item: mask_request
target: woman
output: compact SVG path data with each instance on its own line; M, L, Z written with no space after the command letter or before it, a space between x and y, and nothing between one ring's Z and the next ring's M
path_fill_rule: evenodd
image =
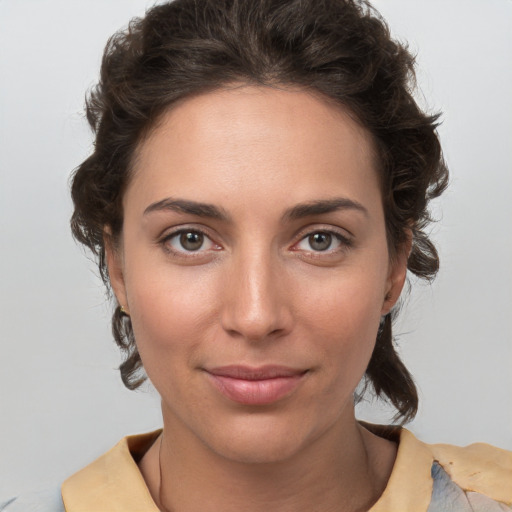
M392 345L392 315L408 270L422 278L433 278L438 268L437 252L424 231L428 221L428 201L442 193L448 179L435 132L435 117L424 116L408 93L413 58L392 40L379 17L365 6L348 2L224 2L179 0L150 10L145 18L111 40L105 54L100 84L89 100L88 117L96 133L95 150L73 176L73 235L98 255L101 273L118 300L113 319L115 340L127 354L120 373L127 387L136 388L147 374L162 397L163 431L124 440L106 455L65 482L61 491L66 510L304 510L460 510L470 506L504 511L510 503L510 454L480 445L467 449L424 445L404 430L363 425L355 420L353 395L362 377L395 406L403 423L415 415L418 400L414 384Z

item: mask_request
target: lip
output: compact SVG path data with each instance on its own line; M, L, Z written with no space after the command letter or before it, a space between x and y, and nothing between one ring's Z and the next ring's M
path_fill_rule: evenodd
M205 370L211 383L222 395L235 402L246 405L264 405L273 403L291 394L300 384L307 371L283 366L269 365L258 367L252 367L237 365L229 365Z

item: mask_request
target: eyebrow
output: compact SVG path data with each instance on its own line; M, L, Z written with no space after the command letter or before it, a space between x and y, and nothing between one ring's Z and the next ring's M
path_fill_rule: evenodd
M154 212L161 211L171 211L194 215L199 217L210 218L228 222L230 219L229 215L222 209L210 204L188 200L180 199L167 198L149 205L144 211L144 215Z
M297 220L306 217L317 215L330 213L341 210L353 210L361 212L366 216L368 216L368 210L359 202L346 198L340 197L342 198L336 198L324 200L319 200L297 205L285 212L283 218L287 220Z
M211 204L181 199L166 198L148 206L144 211L144 215L154 212L163 211L171 211L193 215L205 218L210 218L227 222L231 220L229 214L223 209ZM368 215L367 209L359 202L346 198L332 198L334 199L318 200L297 205L287 210L283 215L283 220L296 220L307 217L335 212L341 210L353 210L361 212L366 216Z

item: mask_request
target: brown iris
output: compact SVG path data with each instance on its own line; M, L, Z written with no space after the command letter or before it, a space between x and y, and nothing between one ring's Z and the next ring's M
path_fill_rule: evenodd
M204 234L197 232L183 232L180 236L180 243L182 247L188 251L195 251L199 250L202 246L204 242Z
M308 241L311 248L316 251L324 251L328 249L331 245L332 239L332 235L328 233L322 232L318 232L313 234L308 237Z

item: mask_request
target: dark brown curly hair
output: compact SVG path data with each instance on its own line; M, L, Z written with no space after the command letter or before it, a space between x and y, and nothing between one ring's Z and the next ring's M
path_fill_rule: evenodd
M99 82L86 99L87 118L95 134L94 152L75 170L72 180L72 196L75 208L71 222L73 236L96 254L102 280L109 286L105 257L105 233L117 241L123 226L122 196L129 180L133 161L138 147L160 116L179 100L236 82L257 85L292 85L316 92L348 109L373 136L379 160L387 235L391 256L406 240L412 229L412 247L407 268L418 277L431 280L439 268L437 251L424 230L430 221L428 203L445 189L448 177L436 131L438 115L424 114L413 99L414 59L405 46L391 39L388 27L378 13L365 0L176 0L149 9L144 17L133 19L127 28L111 37L104 52ZM377 396L387 397L404 422L414 417L418 406L418 396L413 380L395 350L392 333L392 316L387 314L380 326L374 351L366 371L366 382L372 384ZM145 379L130 320L117 305L112 319L114 339L127 356L120 367L122 381L133 390Z

